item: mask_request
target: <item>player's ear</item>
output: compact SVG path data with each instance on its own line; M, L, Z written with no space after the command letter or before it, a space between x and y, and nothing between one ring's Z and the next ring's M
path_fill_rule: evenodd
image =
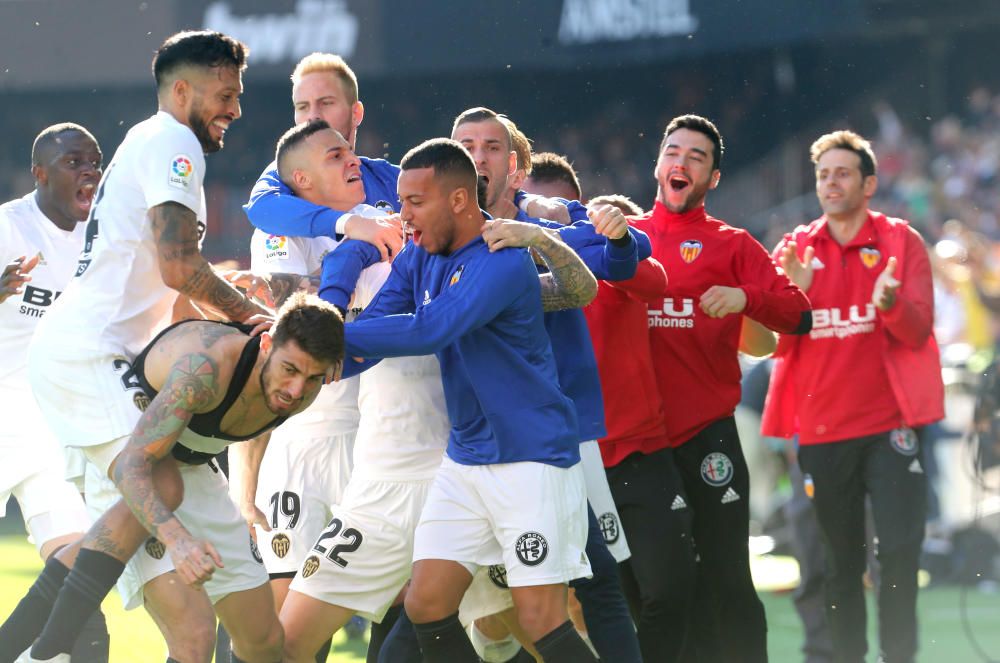
M719 169L715 169L712 173L710 180L709 188L714 189L718 186L721 176L721 172Z
M517 168L508 180L508 188L517 190L522 187L526 179L526 174L524 170L520 168Z
M517 164L517 156L516 152L512 150L508 156L508 177L516 173L518 167Z
M43 166L35 164L31 168L31 173L38 185L45 185L47 182L47 169Z
M352 126L356 128L361 125L364 117L364 108L363 104L360 100L355 102L352 106L351 115L352 113Z
M170 88L171 96L175 103L182 107L186 107L190 99L192 92L191 84L184 78L178 77L171 83Z
M295 191L307 190L312 188L312 182L308 173L300 169L294 169L292 175L293 182L295 183Z
M269 331L265 331L260 334L260 351L265 357L269 354L273 347L273 340L271 335Z
M449 195L449 204L454 214L458 214L465 210L469 202L468 190L463 187L456 187Z
M871 175L864 178L863 185L863 193L866 198L869 198L875 194L878 184L878 179L876 175Z

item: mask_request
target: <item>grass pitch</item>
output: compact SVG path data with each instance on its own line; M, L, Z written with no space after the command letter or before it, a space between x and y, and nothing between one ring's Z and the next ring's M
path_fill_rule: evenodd
M1000 661L1000 591L992 593L970 590L966 596L966 612L972 633L986 654L986 658L980 657L967 637L959 609L961 597L958 587L924 589L920 594L921 648L919 659L922 663L977 663L981 661ZM103 605L111 635L111 663L157 663L166 659L165 647L153 623L144 610L124 611L116 593L112 593ZM23 534L8 534L0 537L0 618L9 614L41 569L41 561ZM761 596L766 609L769 628L769 652L772 663L791 663L803 660L799 652L802 630L788 591L762 591ZM359 663L365 660L366 642L349 640L341 633L335 638L334 647L328 660L337 663ZM771 585L763 575L771 574L786 575L788 562L774 558L764 558L755 564L755 576L761 585ZM869 641L873 649L876 641L874 626L874 604L869 600ZM868 660L874 662L876 656L872 653Z

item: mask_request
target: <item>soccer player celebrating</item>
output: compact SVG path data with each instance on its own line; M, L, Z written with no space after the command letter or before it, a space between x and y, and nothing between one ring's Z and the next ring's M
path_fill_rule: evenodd
M217 275L199 251L205 227L204 154L221 150L226 130L240 115L241 74L246 62L246 46L220 32L182 32L168 38L154 55L153 68L160 111L131 129L103 175L90 212L76 276L51 312L40 323L29 351L29 378L46 420L71 458L85 456L107 478L147 402L129 362L169 320L180 295L225 318L243 322L272 312L250 300ZM202 660L214 643L214 616L208 595L174 580L171 561L201 556L202 545L180 530L175 541L156 542L130 562L134 571L123 579L122 594L130 607L145 602L166 636L171 653L178 659ZM147 532L126 512L121 519L106 523L107 529L57 553L58 564L74 567L64 583L49 624L34 647L36 658L50 658L68 650L81 623L95 610ZM101 513L119 498L117 488L107 479L87 489L88 506ZM33 636L52 603L45 603L22 622L25 611L14 612L20 632ZM177 471L167 462L157 466L158 475ZM51 563L38 583L50 583Z
M426 661L477 661L456 613L461 599L478 567L504 562L521 625L549 662L595 660L566 617L566 581L590 573L583 550L586 538L586 503L572 403L559 390L551 348L542 320L543 308L579 307L591 300L597 283L572 251L542 252L553 271L541 279L525 251L504 250L522 229L508 236L505 223L495 223L480 237L484 219L478 205L476 167L464 148L452 140L436 139L414 148L403 160L399 187L403 220L413 230L413 242L394 263L391 276L364 314L348 328L348 352L351 356L378 357L435 352L440 360L451 429L446 457L437 474L415 534L413 578L405 601ZM528 243L543 247L557 242L533 225Z
M85 221L102 171L102 154L95 138L82 126L64 122L44 129L35 139L32 149L32 172L37 185L33 192L0 207L0 264L7 264L0 279L0 343L8 352L8 361L0 372L0 395L14 417L8 417L0 436L0 516L11 494L17 499L31 538L43 559L48 560L55 550L78 539L90 524L81 496L75 486L66 480L62 452L45 423L31 392L27 375L27 350L37 323L72 279L84 240ZM103 614L97 610L74 646L74 654L79 660L108 661L108 636ZM42 588L53 599L67 568L53 561L55 584ZM0 652L0 661L12 661L30 642ZM11 633L0 632L0 641L7 641Z
M826 602L835 662L862 662L867 652L865 603L862 577L866 567L865 500L870 499L882 576L878 598L880 662L911 663L917 652L916 604L918 563L924 532L927 484L922 464L922 427L943 418L943 390L938 349L933 333L933 289L930 263L921 235L906 222L871 210L867 206L877 187L876 160L869 142L851 131L836 131L818 138L811 148L822 217L788 235L774 251L787 273L809 295L814 307L814 325L808 337L781 335L762 426L764 435L799 436L799 463L817 516L827 559Z
M688 639L701 660L766 661L766 621L750 575L748 544L748 474L733 416L740 394L740 373L737 356L743 315L773 330L794 334L807 333L811 323L808 298L776 266L762 246L747 233L706 215L705 195L719 183L723 143L717 128L703 117L688 115L675 118L666 127L654 173L659 188L653 210L632 222L650 236L654 256L670 276L665 296L648 307L652 357L664 410L666 431L657 448L647 446L625 477L619 471L614 481L656 487L637 496L651 509L667 512L676 504L688 507L695 550L674 544L659 532L629 531L633 551L652 546L662 550L659 566L633 567L640 589L671 587L673 599L687 605L694 637ZM675 628L670 632L674 638L684 630Z

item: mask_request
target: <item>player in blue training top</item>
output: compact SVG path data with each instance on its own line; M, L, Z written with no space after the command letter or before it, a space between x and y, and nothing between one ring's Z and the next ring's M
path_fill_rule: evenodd
M440 362L451 429L445 458L433 484L415 535L413 579L406 598L406 610L415 626L425 661L455 663L479 660L457 617L459 603L478 567L504 562L522 627L548 662L596 660L569 622L565 606L566 582L591 572L584 551L586 536L586 499L579 459L576 419L571 401L560 392L551 346L543 324L543 308L578 307L590 300L593 277L572 251L547 250L558 243L547 233L535 234L545 260L563 274L558 284L553 276L539 278L528 252L508 247L503 222L497 222L481 235L485 219L476 201L477 175L470 154L455 141L435 138L411 150L403 159L399 187L403 218L414 238L394 262L390 277L378 295L346 335L349 355L368 358L436 353ZM578 269L563 269L575 261Z
M606 436L602 395L596 360L586 320L581 309L546 312L544 323L553 347L561 388L573 401L578 418L580 450L591 511L587 550L594 576L572 584L581 603L588 633L601 659L615 658L621 663L640 663L639 645L618 576L617 564L630 555L605 475L596 439ZM638 261L650 255L650 242L644 233L631 229L623 213L612 206L602 206L589 210L576 201L556 203L547 209L532 210L532 203L551 203L555 200L527 200L526 211L515 207L515 194L530 164L530 142L510 119L480 106L461 113L454 121L452 136L471 152L480 177L487 179L486 210L493 215L517 214L517 219L554 229L577 253L598 279L616 281L633 277ZM493 595L500 593L487 578L476 578L475 600L462 605L464 622L509 607ZM530 214L558 215L566 225L533 218Z
M375 220L314 204L296 196L279 176L276 162L272 161L258 179L244 208L252 224L263 232L274 235L298 237L334 237L343 236L366 241L378 247L384 259L396 254L402 248L403 236L397 217ZM340 56L326 53L313 53L302 59L295 68L291 77L295 124L317 119L324 120L347 140L351 149L355 149L357 129L364 117L364 107L359 98L357 77ZM361 175L366 194L365 204L399 212L396 184L399 174L399 167L385 160L361 157Z

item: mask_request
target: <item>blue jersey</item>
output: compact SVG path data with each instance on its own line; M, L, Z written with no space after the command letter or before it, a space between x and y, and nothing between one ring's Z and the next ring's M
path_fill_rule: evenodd
M506 249L491 253L480 236L449 256L431 254L409 243L393 262L392 271L379 293L357 321L346 325L346 355L370 358L434 354L439 358L451 430L446 454L459 464L476 465L532 461L568 468L579 461L579 435L573 403L561 392L551 345L545 331L537 271L526 250ZM349 360L345 364L345 375L359 370L360 365Z
M335 237L336 221L349 210L336 210L323 206L316 205L296 196L279 177L276 162L271 162L261 175L251 191L250 198L244 209L251 223L257 228L269 234L297 237ZM360 158L360 169L366 195L365 203L376 207L379 202L388 203L397 213L400 208L397 191L397 182L400 170L398 166L381 159Z
M606 436L602 394L596 359L588 326L582 309L569 309L545 313L544 322L552 344L561 387L574 403L579 425L580 441L595 440ZM577 202L567 203L574 223L567 226L530 217L520 211L517 220L533 223L557 230L561 238L577 253L599 280L620 280L631 278L635 273L638 260L649 257L651 250L648 238L642 231L632 229L629 242L620 247L595 231L594 227L586 218L586 209Z

